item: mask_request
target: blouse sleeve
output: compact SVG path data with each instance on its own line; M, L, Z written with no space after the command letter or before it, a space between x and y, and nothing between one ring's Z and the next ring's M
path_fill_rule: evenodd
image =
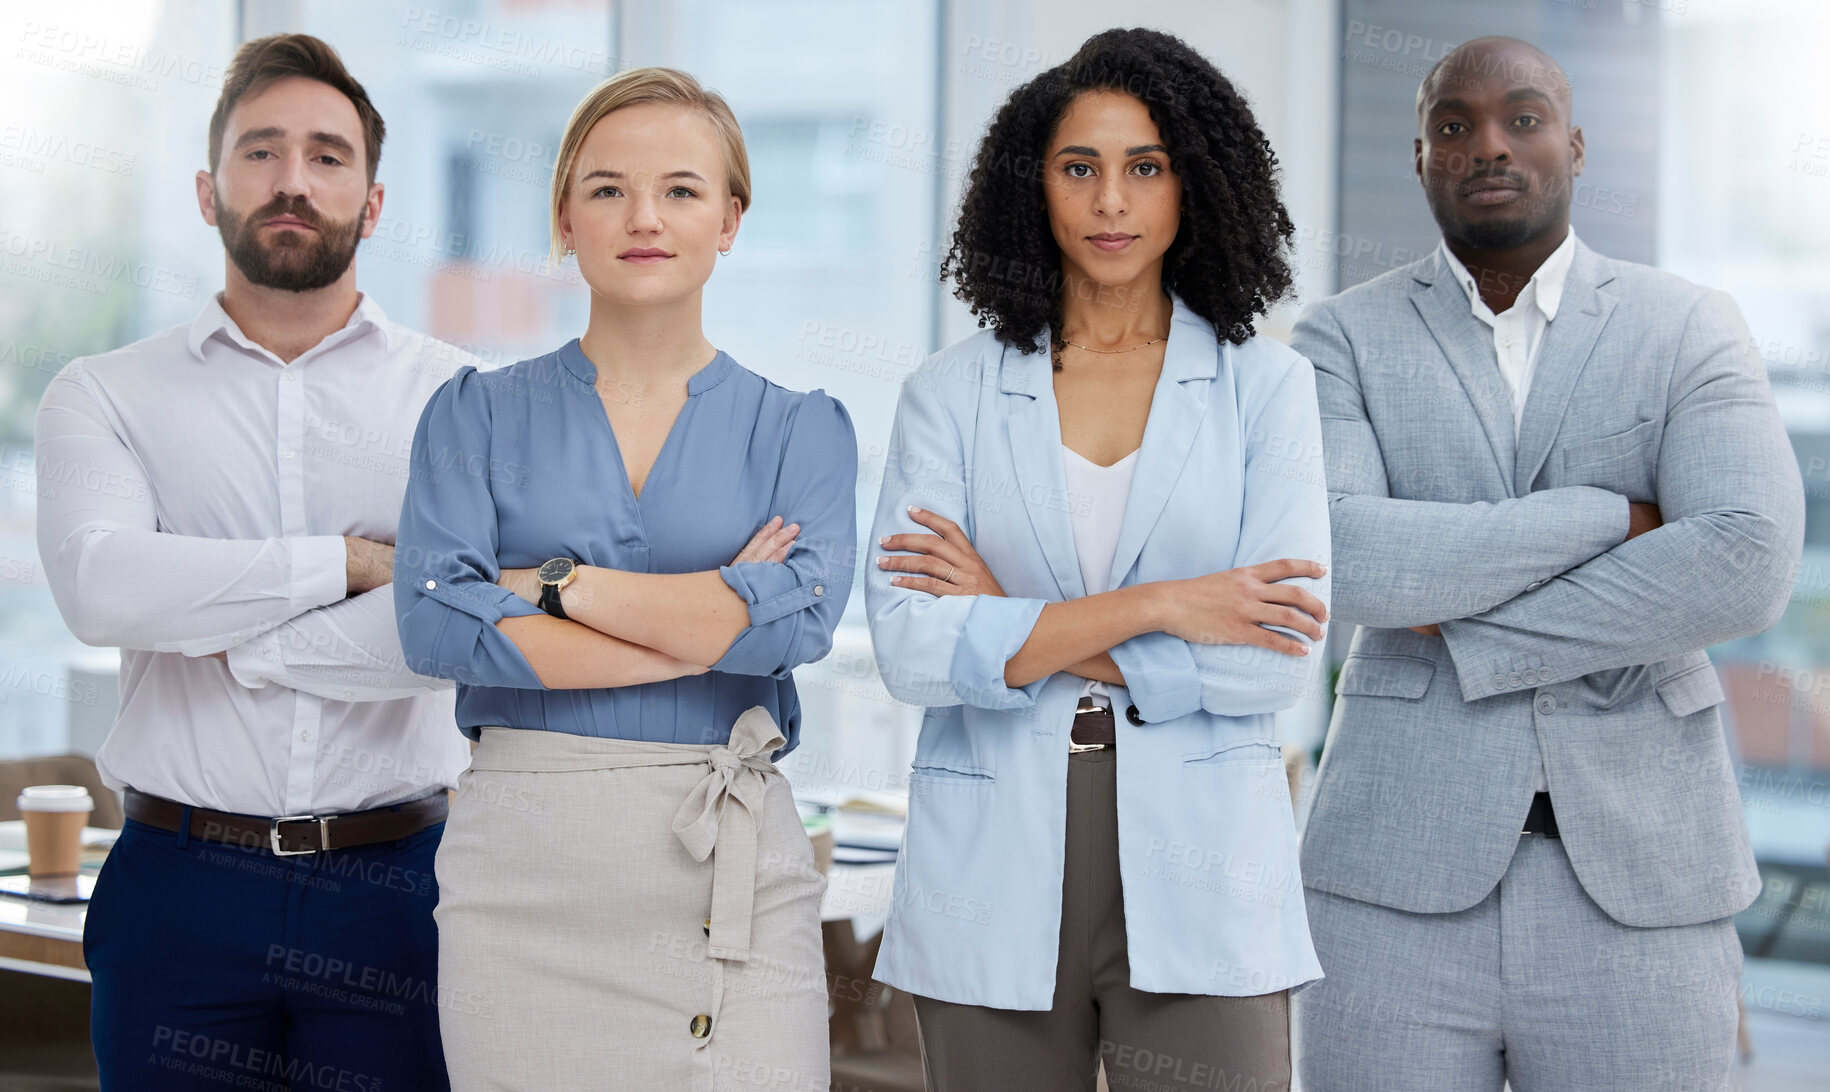
M749 623L711 670L787 679L794 667L820 659L830 650L834 632L848 600L856 565L856 487L858 459L854 427L843 404L817 389L800 398L790 423L770 512L802 526L785 562L743 562L720 567L720 576L748 605Z
M399 524L394 561L395 610L406 664L418 674L452 679L466 685L545 689L517 646L495 626L501 618L539 614L541 609L494 582L499 575L497 514L491 488L491 414L487 392L473 365L464 367L438 389L422 412L411 447L410 474Z

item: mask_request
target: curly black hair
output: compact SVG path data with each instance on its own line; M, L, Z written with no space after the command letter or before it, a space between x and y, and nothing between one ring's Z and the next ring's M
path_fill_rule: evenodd
M1254 321L1289 292L1293 281L1288 256L1294 225L1279 196L1277 159L1241 93L1210 62L1176 36L1145 28L1114 29L1090 37L1073 57L1017 88L996 115L977 151L948 253L940 264L940 280L955 280L954 293L1003 344L1026 349L1037 344L1045 328L1053 331L1052 353L1059 368L1062 299L1066 288L1043 194L1046 150L1072 100L1090 90L1116 90L1135 96L1146 106L1166 145L1170 164L1182 183L1180 227L1164 258L1162 284L1215 326L1218 336L1239 345L1254 335Z

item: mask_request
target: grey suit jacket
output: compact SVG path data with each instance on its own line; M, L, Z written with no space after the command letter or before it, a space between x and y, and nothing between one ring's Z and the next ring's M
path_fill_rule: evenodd
M1531 797L1541 752L1566 852L1587 893L1614 919L1632 926L1680 925L1724 917L1748 906L1760 888L1719 715L1723 691L1703 648L1770 628L1787 605L1803 541L1803 482L1748 331L1732 299L1651 267L1603 258L1579 242L1560 307L1540 349L1516 443L1511 408L1491 338L1437 254L1306 308L1292 343L1316 367L1332 525L1333 619L1359 625L1343 667L1300 863L1309 886L1413 912L1453 912L1479 903L1507 870ZM1629 500L1657 502L1665 525L1627 542ZM1404 628L1438 622L1441 638Z

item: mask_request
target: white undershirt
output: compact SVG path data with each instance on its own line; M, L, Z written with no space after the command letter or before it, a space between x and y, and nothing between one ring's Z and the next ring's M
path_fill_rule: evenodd
M1065 479L1074 543L1086 592L1089 596L1110 590L1108 585L1139 450L1134 450L1110 466L1100 466L1062 445ZM1096 703L1110 708L1108 688L1104 682L1089 680L1082 687L1081 696L1092 696Z

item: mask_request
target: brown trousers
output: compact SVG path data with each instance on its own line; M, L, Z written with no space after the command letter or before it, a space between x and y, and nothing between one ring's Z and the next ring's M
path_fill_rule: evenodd
M1291 1072L1288 991L1241 997L1149 993L1131 988L1119 867L1115 751L1108 749L1070 755L1063 904L1054 1003L1050 1011L1007 1010L914 997L928 1092L1094 1092L1098 1065L1103 1062L1111 1092L1166 1092L1187 1089L1217 1089L1229 1092L1288 1092Z

